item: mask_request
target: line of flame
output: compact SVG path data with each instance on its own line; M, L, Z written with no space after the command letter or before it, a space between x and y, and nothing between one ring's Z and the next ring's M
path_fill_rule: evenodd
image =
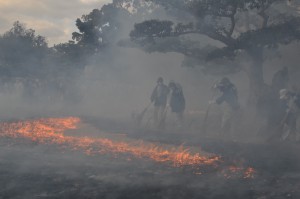
M75 117L70 117L66 118L51 118L17 122L9 123L0 123L0 136L5 136L15 138L25 138L40 143L48 143L53 144L66 145L75 150L84 150L87 154L91 155L105 153L122 153L131 154L136 157L149 158L158 162L171 162L173 166L179 167L184 166L216 165L220 161L220 157L217 156L213 157L209 157L203 156L198 153L193 154L187 149L183 147L175 148L167 150L153 144L146 144L141 141L132 143L121 142L103 138L75 137L71 136L67 136L63 134L66 129L76 129L80 119Z

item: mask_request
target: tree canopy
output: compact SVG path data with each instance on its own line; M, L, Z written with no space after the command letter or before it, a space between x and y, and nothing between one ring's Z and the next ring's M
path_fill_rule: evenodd
M107 46L114 42L115 42L115 38L122 25L118 19L123 17L127 18L130 13L127 10L123 8L123 5L120 6L120 1L115 1L117 2L105 5L100 9L95 9L87 15L83 15L81 18L76 20L76 25L79 31L80 32L72 32L72 39L76 41L78 45L92 52L97 52Z
M14 23L12 28L0 37L0 43L1 49L0 57L1 77L34 77L39 75L43 73L44 65L44 61L48 53L48 45L44 36L36 35L34 29L26 29L25 25L18 21ZM34 64L37 68L33 67Z
M154 19L145 21L141 23L135 24L134 28L130 34L132 40L145 44L151 45L156 44L159 39L170 37L181 39L180 36L191 34L205 35L212 39L222 43L224 45L220 48L216 48L207 53L206 59L210 60L214 58L223 56L232 58L240 50L247 50L258 47L274 47L280 44L287 44L295 40L299 40L299 25L300 21L298 17L285 16L281 15L271 18L272 12L267 10L281 1L275 0L270 1L264 0L247 0L243 1L231 0L216 0L208 1L204 0L182 1L154 0L152 1L159 4L167 9L181 9L189 13L191 17L188 19L178 19L182 22L175 21ZM202 57L197 49L182 51L179 46L177 51L191 57L197 58ZM243 14L251 15L256 15L255 18L260 17L261 23L251 21L247 15L248 21L237 18ZM249 26L249 23L253 27L242 30L236 27L244 25ZM176 51L172 46L170 51Z
M239 55L245 53L252 58L253 65L246 69L249 75L250 86L253 98L259 97L263 92L264 85L262 64L263 66L263 53L265 49L277 47L279 45L284 45L300 39L300 17L295 16L288 12L282 12L277 8L283 7L285 2L281 0L209 0L186 0L182 1L178 0L147 0L155 3L160 6L164 7L173 18L173 20L154 19L135 24L134 28L130 34L131 40L139 44L145 51L177 52L185 55L186 59L185 64L191 66L203 66L203 70L208 71L217 71L223 68L222 75L228 68L227 72L239 71L242 67L233 61ZM211 43L218 42L214 45L210 44L203 45L205 39L199 39L196 35L210 37ZM176 10L180 10L187 15L177 15ZM223 60L221 64L215 60ZM226 65L226 59L230 63ZM213 65L214 62L218 63Z

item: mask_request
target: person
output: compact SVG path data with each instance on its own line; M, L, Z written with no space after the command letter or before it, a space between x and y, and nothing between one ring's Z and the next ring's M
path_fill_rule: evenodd
M167 100L167 98L169 91L168 87L164 84L162 76L157 79L157 84L154 89L151 96L151 102L153 103L154 107L154 125L159 128L163 128L166 114L165 115Z
M221 92L221 96L220 96L216 99L209 102L211 104L217 104L219 105L225 102L228 105L224 111L222 117L221 127L221 131L223 135L229 135L229 134L232 130L232 123L236 114L240 107L239 104L238 99L237 90L234 84L226 77L223 77L219 82L214 85L214 88L220 91Z
M282 133L281 137L283 141L289 138L293 138L297 141L299 141L299 133L297 127L297 121L299 117L300 103L300 95L295 92L290 91L287 89L281 89L279 92L279 98L285 102L286 108L286 112L281 123Z
M184 99L183 91L181 85L172 81L168 84L168 86L170 91L169 98L169 105L171 109L171 112L175 113L176 115L178 127L182 127L183 125L183 115L185 108L185 97Z
M277 138L279 134L282 133L280 128L278 128L278 124L282 123L282 118L286 111L286 106L284 100L279 99L278 94L280 90L288 87L289 81L289 76L288 67L284 66L273 75L271 85L267 87L267 85L263 87L263 93L258 99L256 106L256 110L257 110L256 114L257 122L259 122L261 126L258 130L257 134L267 139L267 141L271 141L273 138Z

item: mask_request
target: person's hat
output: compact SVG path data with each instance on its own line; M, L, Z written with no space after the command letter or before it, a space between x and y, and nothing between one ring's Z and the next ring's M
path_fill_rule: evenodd
M226 77L222 78L219 82L215 84L214 88L220 88L218 89L226 87L231 84L230 80Z
M230 80L226 77L225 77L220 80L220 84L226 85L230 84Z
M175 82L171 80L168 85L171 89L171 87L176 87L176 86Z
M163 78L161 77L160 76L157 80L157 82L163 82Z

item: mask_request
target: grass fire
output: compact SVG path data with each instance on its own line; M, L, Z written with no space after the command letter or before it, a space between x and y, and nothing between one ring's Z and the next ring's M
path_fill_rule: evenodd
M42 198L61 199L269 199L300 199L300 55L300 0L105 0L49 1L27 0L25 4L18 0L0 1L0 199L38 199Z
M54 144L60 147L67 147L71 150L76 150L83 151L86 155L109 154L129 154L136 158L148 158L157 162L170 164L171 166L178 167L183 167L190 166L191 168L198 169L205 164L215 168L219 167L222 160L220 156L213 156L211 157L203 155L199 153L190 153L189 148L179 147L174 147L171 149L165 149L154 144L138 141L128 143L123 141L116 141L105 138L100 138L78 137L64 135L65 130L76 129L81 120L76 117L68 117L66 118L47 118L24 121L0 123L0 127L1 137L21 138L30 140L42 144ZM253 177L254 171L252 168L236 168L231 165L230 172L245 172L245 178Z

